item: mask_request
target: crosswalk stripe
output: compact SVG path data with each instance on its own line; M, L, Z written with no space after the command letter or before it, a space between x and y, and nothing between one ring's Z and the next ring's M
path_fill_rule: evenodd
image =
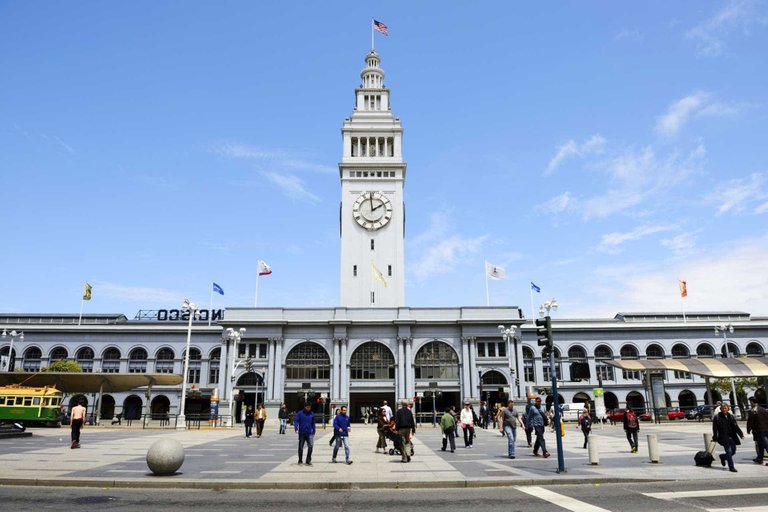
M753 488L731 489L724 488L722 489L717 489L693 491L681 491L650 493L642 493L646 496L664 500L670 500L682 498L711 497L714 496L728 496L739 495L762 494L768 493L768 488Z
M530 487L515 487L515 489L558 506L574 512L612 512L606 509L592 505L576 499L550 491L541 487L532 486Z

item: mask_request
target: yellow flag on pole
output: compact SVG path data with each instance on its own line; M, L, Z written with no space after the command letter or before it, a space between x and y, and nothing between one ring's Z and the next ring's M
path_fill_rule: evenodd
M386 289L387 285L387 282L382 272L377 268L373 262L371 262L372 271L372 275L373 279L380 281L385 287Z
M87 301L91 300L92 292L92 287L87 281L84 285L83 300Z

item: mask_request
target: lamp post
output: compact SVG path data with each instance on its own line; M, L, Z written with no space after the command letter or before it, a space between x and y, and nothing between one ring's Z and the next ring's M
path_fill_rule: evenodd
M13 352L13 348L14 340L18 337L21 343L24 339L24 335L23 331L19 332L13 329L10 333L5 329L3 329L2 338L10 337L10 342L7 363L7 367L3 368L0 368L0 370L7 371L11 371L15 368L14 364L15 360L15 356Z
M235 371L238 366L244 362L240 361L236 361L234 355L241 340L247 329L243 328L236 330L232 328L227 328L224 337L225 340L232 341L232 360L227 397L229 401L230 417L230 426L234 426L234 404L233 393L235 381Z
M722 333L724 341L724 352L723 357L725 358L729 357L730 352L728 346L727 332L733 333L734 329L733 325L729 323L726 324L722 324L714 327L715 334L719 334ZM730 380L733 397L732 408L734 416L739 416L738 403L734 379L732 376Z
M556 434L558 461L558 473L565 472L564 458L562 438L561 421L558 390L557 389L557 378L555 368L554 344L550 342L551 344L549 353L550 365L550 370L552 383L553 403L554 413L555 411L554 423ZM559 305L555 298L545 302L541 305L539 310L540 316L549 318L551 310L557 311Z
M176 428L180 430L186 429L186 422L185 411L187 386L191 339L192 327L193 318L197 315L199 309L197 305L185 298L182 307L184 311L188 312L189 316L188 329L187 335L185 356L184 361L183 376L179 414L177 418Z
M513 381L516 385L517 398L521 398L525 396L522 389L523 388L522 384L523 382L520 378L521 374L519 364L519 359L517 356L517 339L516 334L518 330L517 326L511 325L508 329L503 325L499 325L498 328L507 347L508 363L511 378L510 383L510 398L511 398L513 386ZM512 367L512 353L513 349L515 353L515 368Z

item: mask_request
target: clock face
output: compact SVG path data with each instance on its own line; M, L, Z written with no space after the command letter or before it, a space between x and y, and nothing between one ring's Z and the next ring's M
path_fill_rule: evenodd
M356 199L353 205L352 211L355 221L362 227L369 230L377 230L385 226L390 220L392 216L392 206L390 200L383 194L379 192L365 192Z

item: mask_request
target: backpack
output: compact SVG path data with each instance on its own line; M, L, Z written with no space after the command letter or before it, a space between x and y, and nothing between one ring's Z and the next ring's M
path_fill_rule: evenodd
M633 428L633 429L638 427L638 421L637 417L634 412L628 410L627 415L627 424L628 428Z
M591 429L591 418L584 416L581 420L581 426L582 430L587 431Z

